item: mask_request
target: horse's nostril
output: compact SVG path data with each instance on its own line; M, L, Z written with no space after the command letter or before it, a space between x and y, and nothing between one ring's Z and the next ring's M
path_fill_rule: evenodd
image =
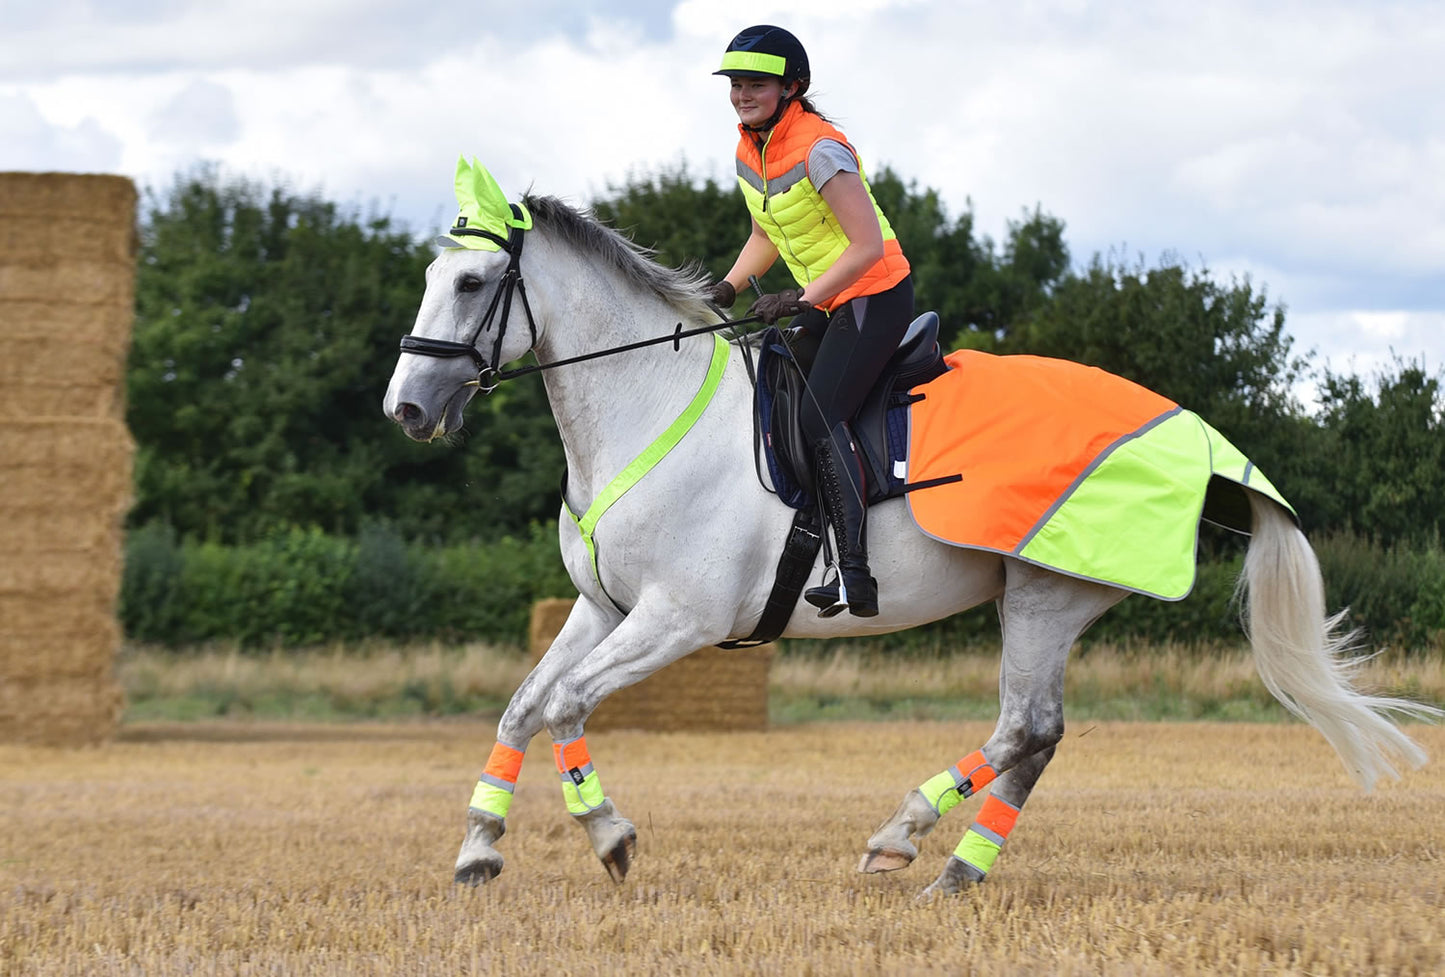
M414 404L404 402L397 405L393 413L394 418L398 421L404 423L413 423L419 421L423 416L423 412L420 407Z

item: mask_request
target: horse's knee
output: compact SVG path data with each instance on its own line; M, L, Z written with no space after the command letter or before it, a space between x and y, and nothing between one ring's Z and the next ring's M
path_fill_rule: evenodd
M1061 712L1054 713L1043 716L1032 716L1027 725L1024 739L1026 755L1031 756L1047 751L1051 754L1062 739L1064 732L1064 719Z
M1052 755L1054 749L1063 737L1064 723L1062 713L1049 712L1043 714L1031 713L1001 727L996 733L997 744L985 750L986 754L1002 769L1010 768L1040 754Z
M574 735L580 731L588 712L584 703L582 691L572 682L564 679L555 683L543 707L543 721L555 738L565 735Z

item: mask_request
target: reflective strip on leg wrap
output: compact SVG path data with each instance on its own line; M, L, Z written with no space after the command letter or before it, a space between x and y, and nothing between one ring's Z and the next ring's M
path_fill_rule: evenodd
M494 746L486 766L473 793L469 807L503 818L507 816L523 758L524 752L499 741Z
M955 850L954 856L986 875L991 869L1019 814L1019 808L1000 798L990 795L985 801L974 824L970 827Z
M600 806L606 800L600 784L600 779L591 761L585 742L585 737L579 737L573 740L554 744L554 757L561 776L563 794L569 812L575 815L583 815Z
M993 781L996 775L994 769L988 763L981 750L976 750L951 767L920 785L919 789L940 816L945 814L964 798L969 797Z

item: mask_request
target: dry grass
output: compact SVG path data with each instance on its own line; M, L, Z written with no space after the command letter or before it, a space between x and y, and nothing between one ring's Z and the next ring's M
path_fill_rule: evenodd
M111 746L79 750L0 746L0 974L37 974L1110 974L1436 974L1445 969L1445 765L1439 762L1363 799L1315 732L1295 724L1074 724L988 884L967 896L920 906L913 902L969 821L970 804L951 814L913 869L890 876L860 877L852 869L866 836L908 788L984 740L987 723L838 723L729 735L601 733L588 737L609 791L640 828L640 854L629 881L613 887L563 810L544 743L531 749L506 839L507 872L483 890L455 889L449 880L467 798L492 736L483 723L295 726L235 723L132 726ZM1445 729L1413 730L1436 757L1445 752Z
M174 653L134 646L124 649L118 670L135 720L214 717L361 718L405 715L498 714L531 665L518 651L483 644L399 646L380 642L370 645L258 654L228 648ZM998 651L987 647L942 659L899 656L857 641L824 648L820 653L774 656L769 681L774 721L850 718L993 718L997 707ZM1199 718L1236 719L1285 718L1258 678L1248 652L1240 647L1200 649L1177 645L1133 649L1102 645L1076 652L1067 672L1066 699L1076 716L1115 719ZM1388 652L1363 664L1357 677L1364 687L1445 704L1445 655Z
M526 657L517 651L481 644L453 646L439 644L401 645L380 642L359 647L335 646L305 651L243 652L234 647L177 653L132 646L124 648L117 669L134 714L142 718L197 718L215 715L279 714L299 718L371 717L494 709L498 713L531 667Z

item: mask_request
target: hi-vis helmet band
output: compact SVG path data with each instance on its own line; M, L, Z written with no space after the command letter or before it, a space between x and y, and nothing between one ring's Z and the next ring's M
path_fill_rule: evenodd
M495 178L474 157L470 165L462 155L458 160L454 181L455 193L459 211L454 227L446 234L435 239L438 245L447 248L464 248L497 252L504 247L511 229L526 230L532 228L532 218L525 206L509 204Z
M778 55L751 51L742 51L730 50L724 54L718 74L729 72L749 72L782 77L786 74L787 62L786 58Z

